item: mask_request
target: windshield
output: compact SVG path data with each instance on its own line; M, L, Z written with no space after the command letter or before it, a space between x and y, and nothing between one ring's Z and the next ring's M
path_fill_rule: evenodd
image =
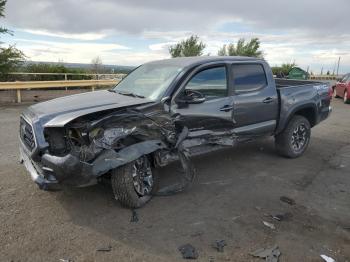
M141 66L133 71L114 88L113 91L124 94L134 94L132 95L148 98L152 100L156 100L160 98L164 93L170 84L172 82L182 69L182 67L174 65L154 64L146 64Z
M349 80L350 76L349 74L348 74L344 76L340 82L343 83L347 82Z

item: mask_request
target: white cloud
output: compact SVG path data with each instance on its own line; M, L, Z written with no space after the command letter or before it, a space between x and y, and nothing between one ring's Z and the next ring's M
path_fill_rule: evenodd
M176 44L175 40L174 42L168 42L155 44L149 45L149 49L153 51L167 51L170 46Z
M106 34L98 33L86 33L76 34L60 32L56 33L57 32L52 32L45 30L36 30L26 29L22 29L18 31L21 31L26 32L31 34L38 35L48 36L62 38L80 40L87 40L85 41L94 40L98 40L103 38L106 37Z
M142 0L105 0L101 1L91 0L38 0L34 1L22 0L10 0L7 5L7 19L16 27L74 33L83 33L97 32L107 29L130 33L140 33L146 30L180 31L185 29L204 32L223 22L238 21L248 24L258 30L277 30L288 31L296 29L300 31L311 32L317 32L325 34L333 33L340 34L348 31L348 25L344 20L348 13L350 2L346 0L307 0L282 1L268 0L233 1L229 0L212 1L206 0L200 1L199 5L197 1L179 0L175 1L153 0L146 1Z
M302 67L311 66L318 69L323 66L332 67L340 55L343 65L350 64L350 34L345 20L350 6L349 0L304 0L286 1L264 0L238 1L226 0L214 1L204 0L199 4L195 1L181 0L175 1L153 0L104 0L100 1L88 0L38 0L34 1L22 0L12 0L7 2L6 11L6 22L15 29L22 28L33 36L52 37L84 41L91 41L91 43L80 43L40 42L32 43L21 41L17 44L32 60L51 61L62 59L68 62L88 62L96 55L101 55L105 63L124 64L134 65L151 60L169 57L168 46L196 33L207 45L204 54L215 55L222 44L235 43L241 37L247 38L258 37L261 41L265 58L273 65L295 60ZM138 46L132 52L125 46L100 42L102 38L109 39L123 37L130 39L130 46Z
M100 56L104 64L109 64L130 65L135 66L149 61L161 59L169 58L169 54L155 51L147 52L136 51L122 45L107 43L92 43L88 42L84 43L67 43L48 41L20 39L14 39L17 44L16 46L24 52L28 58L28 60L39 61L60 61L78 63L90 63L93 58L97 56Z

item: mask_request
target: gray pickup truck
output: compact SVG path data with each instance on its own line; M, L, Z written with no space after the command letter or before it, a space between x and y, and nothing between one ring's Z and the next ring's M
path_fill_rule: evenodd
M35 182L43 190L58 189L64 185L77 186L86 186L94 184L103 179L108 179L111 183L115 197L125 206L135 208L142 206L155 194L168 194L184 190L193 181L195 173L190 160L191 155L204 153L224 147L233 146L240 142L264 136L275 136L276 151L283 156L293 158L301 156L306 150L310 140L311 128L329 116L332 91L329 85L321 82L274 79L270 67L264 60L245 57L207 57L178 58L147 63L138 67L112 89L63 97L30 106L20 117L20 153L22 161ZM179 174L179 182L164 188L158 189L159 168L177 160L181 165L183 170Z

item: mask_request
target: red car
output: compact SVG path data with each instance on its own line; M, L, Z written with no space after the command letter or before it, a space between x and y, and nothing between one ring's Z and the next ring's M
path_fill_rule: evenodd
M344 101L344 103L350 103L350 73L344 76L341 81L337 82L335 86L333 91L334 97L342 97Z

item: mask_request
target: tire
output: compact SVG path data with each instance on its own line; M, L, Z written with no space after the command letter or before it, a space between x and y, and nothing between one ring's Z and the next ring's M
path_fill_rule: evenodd
M350 99L348 99L348 94L347 89L344 94L343 100L344 102L344 104L348 104L350 101Z
M282 133L276 135L275 140L275 144L277 152L281 155L288 158L296 158L300 156L304 153L307 148L310 141L311 133L311 126L308 120L304 117L299 115L295 115L291 119Z
M125 165L112 170L111 177L111 182L114 195L116 199L120 202L122 206L129 208L139 208L145 205L152 197L156 193L158 189L158 177L157 173L151 166L150 159L146 156L142 156L142 157L132 162ZM139 179L139 175L135 175L135 166L140 160L146 162L151 171L152 176L153 184L148 193L142 194L137 192L135 184L135 180Z

